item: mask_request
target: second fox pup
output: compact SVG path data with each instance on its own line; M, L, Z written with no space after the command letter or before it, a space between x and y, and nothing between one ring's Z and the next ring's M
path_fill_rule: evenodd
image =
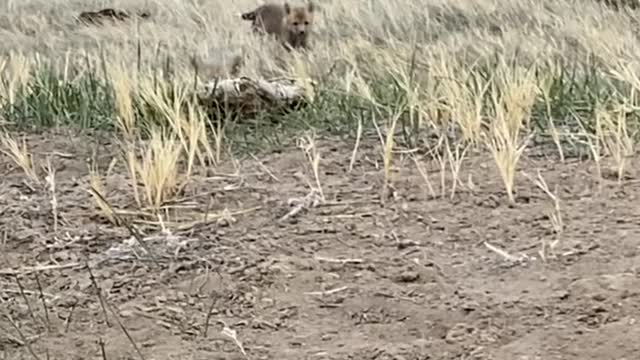
M292 6L286 2L283 4L266 4L261 6L250 12L241 14L242 19L247 20L252 22L253 32L274 35L289 49L294 48L309 48L309 35L313 25L314 5L311 1L302 6Z

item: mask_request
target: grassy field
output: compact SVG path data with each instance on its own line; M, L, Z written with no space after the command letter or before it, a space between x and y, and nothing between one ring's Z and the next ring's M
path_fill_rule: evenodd
M640 267L637 142L640 117L640 45L636 29L640 14L628 9L615 10L594 0L478 0L318 1L311 51L288 53L273 41L255 36L238 14L255 8L257 1L180 0L10 0L0 3L0 265L0 359L240 359L623 359L638 353ZM193 61L210 70L237 55L243 59L238 76L254 79L290 78L304 85L308 105L285 113L264 111L254 116L212 116L191 94L213 80L213 72L194 70ZM151 17L97 26L77 23L78 13L107 7L149 13Z

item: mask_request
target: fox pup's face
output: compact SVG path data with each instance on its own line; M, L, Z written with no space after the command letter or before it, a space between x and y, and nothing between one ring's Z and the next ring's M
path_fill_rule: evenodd
M306 6L302 6L292 7L287 3L284 4L286 15L286 25L289 32L295 35L306 35L311 29L313 21L314 6L312 2L308 2Z

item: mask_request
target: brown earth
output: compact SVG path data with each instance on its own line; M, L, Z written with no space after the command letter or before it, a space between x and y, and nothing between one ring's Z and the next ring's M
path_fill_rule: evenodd
M59 222L55 231L48 192L30 183L6 156L0 155L0 297L0 359L46 358L53 359L245 359L238 345L220 333L225 325L236 332L248 359L498 359L502 360L565 359L636 359L640 349L640 225L639 186L636 178L639 159L631 159L630 173L622 187L608 177L599 193L590 162L526 156L520 168L533 177L538 169L561 200L564 230L556 236L546 214L553 206L546 194L520 174L518 178L518 205L510 207L490 156L473 155L463 163L462 183L453 199L428 196L425 184L411 160L398 153L394 166L394 191L383 205L380 198L381 164L375 141L361 148L352 173L348 172L352 144L323 141L321 175L326 202L283 221L278 220L293 208L288 200L307 196L309 188L301 174L313 181L301 150L293 148L261 157L263 167L251 158L196 177L163 220L171 234L158 234L156 218L137 225L153 258L135 243L127 229L110 224L96 212L88 191L87 158L97 153L102 175L116 152L115 145L83 135L50 134L28 136L37 162L54 153ZM133 210L131 193L120 161L105 181L109 202ZM539 253L542 243L559 240L543 260ZM438 168L430 170L433 185L439 193ZM89 265L103 296L98 296L85 262ZM508 253L511 260L486 246L485 242ZM216 216L226 208L234 218ZM199 220L185 226L188 218Z

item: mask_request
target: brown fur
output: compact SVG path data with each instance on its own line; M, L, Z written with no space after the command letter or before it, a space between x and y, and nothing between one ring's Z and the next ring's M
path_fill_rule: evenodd
M314 9L314 5L311 1L302 6L291 6L286 2L283 4L266 4L261 6L250 12L242 14L242 19L247 20L252 22L252 28L254 32L263 34L274 35L289 49L294 48L309 48L309 37L313 27Z

